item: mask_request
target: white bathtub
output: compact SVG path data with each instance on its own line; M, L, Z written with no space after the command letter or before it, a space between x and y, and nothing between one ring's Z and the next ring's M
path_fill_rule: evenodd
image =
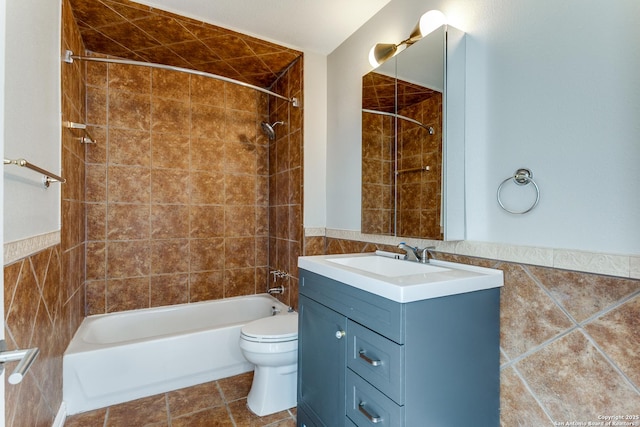
M63 397L70 415L247 372L253 370L253 366L244 359L239 348L240 329L247 322L271 315L273 305L285 315L288 308L267 293L212 301L91 316L84 319L63 356Z

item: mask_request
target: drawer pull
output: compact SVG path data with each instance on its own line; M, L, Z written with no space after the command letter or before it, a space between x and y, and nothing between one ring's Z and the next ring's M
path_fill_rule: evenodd
M339 339L343 338L346 334L347 333L343 330L338 330L337 332L336 330L335 336L338 340Z
M367 356L366 355L364 350L360 350L359 353L359 357L369 364L373 366L378 366L382 365L382 361L372 359Z
M383 418L378 416L373 416L364 408L365 402L360 402L359 405L359 411L371 422L375 424L383 421Z

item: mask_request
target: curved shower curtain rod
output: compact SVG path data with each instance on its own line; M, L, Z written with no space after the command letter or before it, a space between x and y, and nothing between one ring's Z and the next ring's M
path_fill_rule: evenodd
M362 108L362 111L368 113L376 114L381 115L388 116L401 119L415 124L427 130L431 136L435 132L433 127L425 125L422 123L414 119L395 113L386 112L382 111L367 109Z
M64 61L71 64L75 60L111 63L142 66L180 72L211 78L238 85L265 93L290 102L295 107L299 107L299 103L297 97L289 98L263 88L243 82L222 76L210 73L174 66L155 63L131 60L123 59L118 59L91 57L74 55L72 51L68 50L65 53Z

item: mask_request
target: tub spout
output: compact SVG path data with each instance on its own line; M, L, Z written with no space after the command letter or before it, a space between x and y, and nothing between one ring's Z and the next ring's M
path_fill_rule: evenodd
M271 295L276 294L283 294L285 290L284 285L281 285L281 286L273 288L269 288L267 292Z

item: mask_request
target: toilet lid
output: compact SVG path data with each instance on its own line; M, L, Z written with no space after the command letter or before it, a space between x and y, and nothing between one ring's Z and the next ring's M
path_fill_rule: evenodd
M241 329L241 334L246 337L257 340L282 341L288 341L293 339L297 339L298 331L298 313L288 313L259 319L246 324Z

